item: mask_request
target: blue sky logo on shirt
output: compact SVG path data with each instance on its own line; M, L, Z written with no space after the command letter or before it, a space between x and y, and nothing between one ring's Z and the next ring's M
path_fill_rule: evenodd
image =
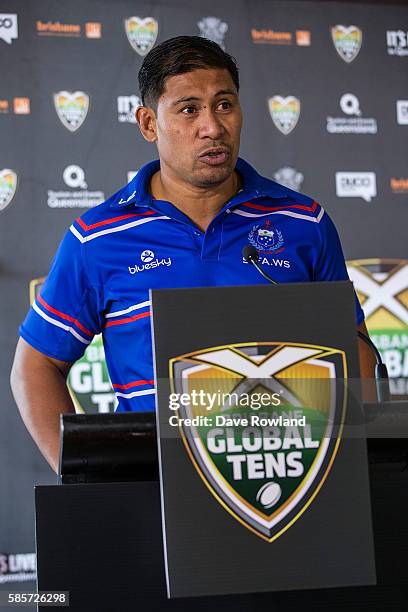
M134 266L128 266L128 269L131 275L147 270L157 268L163 266L168 267L172 265L172 261L170 257L158 258L153 251L149 249L144 249L141 254L140 257L142 264L140 265L136 263Z
M281 231L277 228L272 227L271 221L267 220L263 226L258 225L254 225L248 235L248 239L251 245L255 247L260 253L269 254L283 250L284 239Z

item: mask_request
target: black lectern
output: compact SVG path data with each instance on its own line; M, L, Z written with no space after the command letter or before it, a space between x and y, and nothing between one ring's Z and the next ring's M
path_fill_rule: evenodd
M331 283L324 286L314 285L295 286L222 288L156 291L152 296L160 427L161 496L157 473L151 415L97 415L93 417L64 417L64 429L68 442L61 454L62 482L79 483L36 488L36 523L39 589L70 591L70 608L75 611L125 612L131 610L220 611L243 612L268 609L293 610L302 606L370 609L381 600L399 610L398 590L393 587L397 575L384 560L395 554L388 535L388 521L398 522L400 541L407 542L407 526L395 516L390 504L406 475L395 468L392 478L375 464L381 479L371 481L377 542L382 555L379 561L379 586L292 591L290 572L279 588L276 575L260 589L253 582L253 556L247 572L252 574L249 590L276 590L272 593L246 594L243 583L240 595L234 593L234 571L226 575L230 595L209 597L213 585L213 593L220 593L223 582L208 580L206 566L191 580L191 567L202 567L201 548L208 554L208 539L214 536L214 517L221 521L225 534L233 534L235 550L241 538L249 554L274 554L274 544L254 534L232 516L206 487L181 441L181 430L173 428L168 436L165 398L169 390L169 362L184 377L185 363L176 358L201 349L200 355L210 347L234 344L240 356L247 355L249 361L260 363L271 351L263 345L269 343L277 355L280 344L308 346L313 367L318 361L311 345L335 349L327 352L327 363L334 363L339 351L345 353L351 377L357 366L355 345L347 356L348 343L353 342L353 308L351 288L345 283ZM333 503L351 491L351 515L356 514L361 535L369 545L371 517L364 491L355 495L355 482L336 492L336 485L344 485L348 475L347 455L358 461L352 476L359 480L366 469L365 441L343 439L329 471L314 498L321 504L319 512L311 501L307 511L294 522L297 537L314 521L316 532L313 553L320 564L332 565L339 537L325 542L319 541L319 534L340 528L330 519L337 514ZM358 558L355 584L373 584L375 579L369 547L366 556L360 540L345 559L352 569ZM296 533L290 525L276 541L280 543L280 554L293 558L294 540L285 546L285 533ZM193 533L193 520L197 528L194 553L184 556L189 544L182 541L184 527L188 522L187 534ZM229 553L215 544L213 550L215 565ZM207 513L207 525L194 505L194 498L204 502L198 510ZM249 317L249 304L258 303L256 317ZM292 579L293 588L311 588L300 584L299 574ZM103 482L107 456L110 482ZM135 440L141 440L133 458L129 459ZM326 320L315 304L319 302L329 315ZM243 336L250 337L246 351L242 351ZM181 599L166 599L166 582L168 591ZM343 585L350 572L341 568ZM317 567L313 587L320 587ZM336 320L336 335L328 321ZM314 574L310 563L305 576ZM137 465L140 459L144 466L140 471ZM408 510L407 500L400 504ZM254 347L261 344L263 353Z
M61 415L60 440L60 458L59 465L60 483L65 484L148 481L158 479L156 421L154 413L137 413Z
M159 484L157 480L148 482L102 483L36 487L36 529L38 572L38 589L43 590L70 590L70 609L74 612L125 612L137 610L144 612L188 612L191 608L198 612L244 612L278 608L282 612L292 612L299 609L334 609L346 612L357 609L366 612L388 609L398 612L406 612L406 569L401 560L408 556L408 497L405 492L408 484L407 456L408 442L400 439L378 440L372 438L369 443L370 477L378 584L374 586L340 589L329 589L278 593L171 600L167 600L163 556ZM404 415L393 413L391 404L383 408L394 423L398 420L406 429L408 425L408 405L404 404ZM95 418L106 424L106 415L99 415ZM370 420L373 411L379 409L371 405L368 409ZM69 417L81 421L83 416Z

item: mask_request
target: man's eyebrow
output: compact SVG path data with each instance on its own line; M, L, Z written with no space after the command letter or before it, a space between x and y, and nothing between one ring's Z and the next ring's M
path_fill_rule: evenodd
M173 106L175 106L181 103L195 101L201 100L200 99L199 97L194 97L190 96L192 97L184 97L177 100L172 103Z
M224 95L237 95L237 93L235 90L231 89L223 89L225 90L221 90L216 93L215 96Z
M199 101L201 98L193 96L188 96L190 97L184 97L177 100L172 103L173 106L176 106L181 103L196 101ZM230 89L224 89L215 93L214 97L216 97L222 95L232 95L236 96L237 94L236 90Z

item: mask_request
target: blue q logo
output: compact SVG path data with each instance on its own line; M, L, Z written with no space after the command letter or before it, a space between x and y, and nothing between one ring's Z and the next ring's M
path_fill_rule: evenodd
M248 236L249 243L259 251L267 254L270 253L275 252L283 246L284 242L282 234L277 228L272 229L270 221L266 221L262 228L258 225L254 225Z

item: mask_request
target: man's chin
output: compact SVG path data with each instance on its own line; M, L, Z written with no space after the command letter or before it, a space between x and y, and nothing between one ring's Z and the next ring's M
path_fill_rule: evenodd
M223 183L230 177L234 170L234 167L229 163L227 164L223 164L219 166L208 166L204 168L201 168L195 172L193 177L194 183L198 186L206 187L207 186L215 186Z

